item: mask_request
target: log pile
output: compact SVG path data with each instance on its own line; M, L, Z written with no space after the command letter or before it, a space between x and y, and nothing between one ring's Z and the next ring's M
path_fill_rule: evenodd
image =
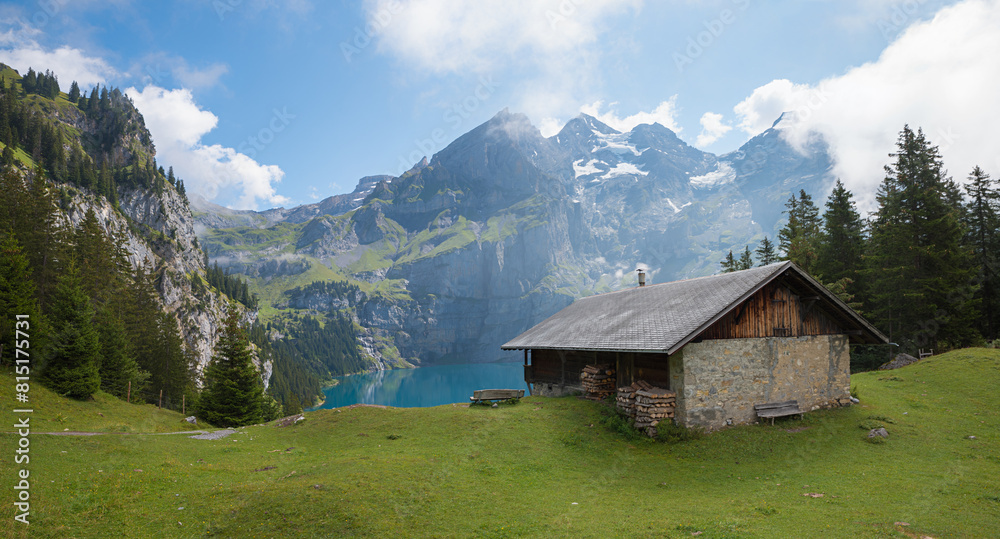
M652 388L647 390L643 389L637 390L635 394L635 427L641 429L646 429L651 436L656 435L654 430L651 434L649 428L655 428L660 421L673 418L676 398L675 392L659 388Z
M634 420L634 426L652 437L656 437L656 427L662 420L670 420L674 417L676 398L676 393L667 389L657 388L644 381L640 380L628 386L619 387L617 391L616 403L618 408Z
M614 392L615 378L615 370L609 365L606 364L602 365L589 365L585 366L580 375L581 382L587 399L602 400L610 395Z
M616 404L618 408L630 417L634 418L636 413L635 404L636 392L640 390L649 390L654 387L645 381L639 380L628 386L619 387L617 391Z

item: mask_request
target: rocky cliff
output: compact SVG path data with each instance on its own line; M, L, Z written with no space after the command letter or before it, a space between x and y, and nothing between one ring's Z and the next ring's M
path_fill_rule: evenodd
M181 183L168 182L162 169L157 167L153 142L142 117L129 98L116 89L100 88L79 104L70 101L67 94L45 95L24 91L19 73L0 63L4 85L2 92L9 110L5 122L18 122L22 118L31 118L22 128L25 132L36 131L48 141L9 164L11 172L22 175L34 174L42 164L53 191L60 194L56 217L58 226L70 231L80 225L88 211L92 210L103 230L122 238L128 261L133 268L143 267L152 272L163 309L174 315L182 336L194 354L199 373L210 360L229 299L204 283L205 259L195 232L195 222ZM265 384L271 379L270 361L258 362ZM255 320L256 313L243 310L246 321Z

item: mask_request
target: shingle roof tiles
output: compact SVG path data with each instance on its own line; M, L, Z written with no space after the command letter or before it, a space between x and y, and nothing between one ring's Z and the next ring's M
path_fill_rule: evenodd
M501 349L559 349L662 352L672 353L778 275L790 269L811 280L808 276L789 261L742 271L629 289L582 298L503 345ZM871 331L878 332L852 311L850 316L858 320ZM833 302L843 309L850 310L834 297ZM829 299L833 296L823 290Z

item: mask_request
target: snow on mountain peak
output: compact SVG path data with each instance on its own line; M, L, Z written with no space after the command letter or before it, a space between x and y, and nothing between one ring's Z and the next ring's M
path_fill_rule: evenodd
M603 150L608 150L616 154L621 155L628 153L638 156L642 153L637 150L636 146L630 143L628 133L601 133L594 130L595 145L591 152L594 153Z
M584 165L585 159L581 159L573 163L573 167L575 172L575 177L578 178L584 176L601 172L601 169L595 166L598 163L607 164L596 159L592 159Z
M602 176L602 179L610 179L618 176L627 175L640 175L644 176L649 174L650 172L639 169L635 164L624 162L622 162L611 168L607 173Z
M728 161L719 161L715 170L705 174L689 178L690 185L694 188L701 189L705 189L717 187L728 183L732 183L736 178L736 172Z

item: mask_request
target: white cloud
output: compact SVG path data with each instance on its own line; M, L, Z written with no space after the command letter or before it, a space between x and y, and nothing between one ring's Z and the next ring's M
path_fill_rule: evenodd
M106 84L109 77L113 77L116 73L114 69L102 59L87 56L82 50L67 46L63 46L51 51L44 49L34 41L20 42L14 41L15 46L8 49L0 49L0 61L14 68L23 75L30 67L37 71L51 70L57 77L62 91L68 91L72 81L76 80L83 91L98 84ZM0 40L6 43L12 43L9 31Z
M619 116L614 108L617 103L611 103L606 112L601 112L605 105L601 100L581 107L580 111L596 118L607 125L621 132L626 132L641 124L649 124L658 123L679 134L681 127L676 123L677 108L676 104L677 96L675 95L662 102L652 111L641 111L623 118Z
M642 0L491 0L367 0L368 25L365 31L374 37L379 52L392 55L403 65L417 73L472 75L494 74L502 85L505 70L516 70L520 92L513 107L535 119L573 116L579 104L593 98L592 89L600 87L601 57L608 53L601 39L610 29L616 16L636 12L641 6ZM543 133L554 134L550 120Z
M568 0L480 0L476 2L461 0L369 0L366 5L370 24L379 31L379 49L394 54L421 69L440 73L470 70L488 73L496 68L497 62L539 60L538 55L551 56L578 51L580 47L596 42L602 22L611 13L632 9L641 5L639 1L598 0L583 2Z
M723 115L718 113L705 112L700 119L700 123L703 129L696 139L696 147L703 148L710 145L730 131L733 126L726 125L723 121Z
M836 161L835 172L858 197L863 208L871 208L874 192L883 175L883 166L891 162L887 154L895 150L895 141L904 124L923 129L930 141L939 146L946 166L956 179L963 179L977 163L996 176L1000 171L988 169L1000 164L992 162L1000 143L1000 134L991 119L1000 118L1000 100L996 100L996 89L1000 84L1000 31L1000 0L967 0L953 6L942 9L930 20L913 23L873 61L813 85L795 84L786 80L776 80L758 88L734 109L740 119L739 127L749 134L755 134L768 127L782 111L794 111L790 122L782 122L782 133L789 142L800 147L818 132L829 142Z
M156 144L158 161L165 166L173 166L177 175L183 179L188 189L209 199L224 198L230 207L241 209L256 209L261 201L274 206L290 202L284 197L276 194L273 184L281 181L285 173L276 165L262 165L244 153L219 145L204 145L201 138L215 128L219 119L211 112L198 108L189 89L167 90L150 84L139 91L131 87L125 91L142 114Z

